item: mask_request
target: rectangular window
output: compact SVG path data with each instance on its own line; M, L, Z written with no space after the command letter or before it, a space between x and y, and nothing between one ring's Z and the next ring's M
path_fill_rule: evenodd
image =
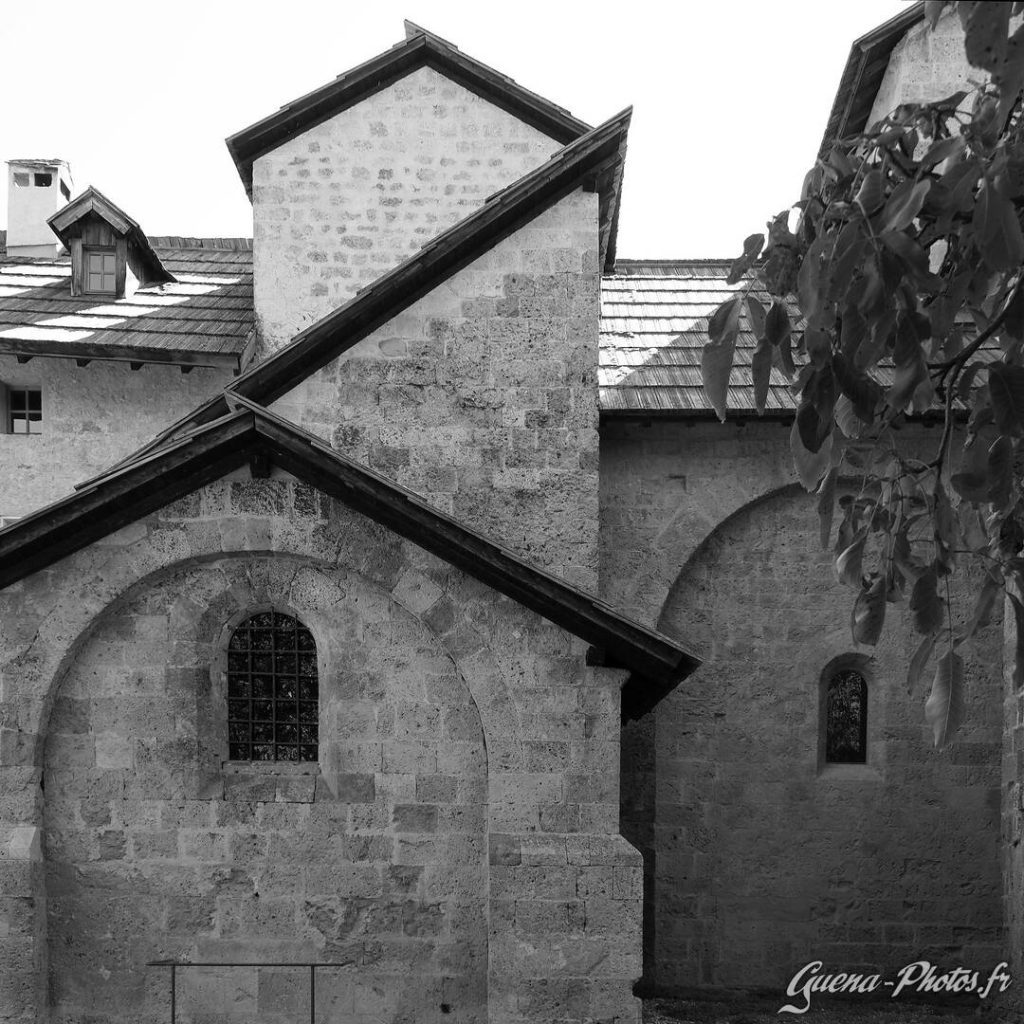
M67 184L62 180L59 185L61 193L66 200L70 200L71 193L69 188Z
M30 186L30 175L26 172L15 172L13 178L15 187L23 188Z
M34 185L37 187L48 187L52 186L52 173L34 173Z
M100 250L94 249L84 252L86 262L85 273L85 292L93 294L116 294L116 253L112 250Z
M7 393L8 419L8 432L15 434L42 434L42 397L40 389L18 388L8 388Z

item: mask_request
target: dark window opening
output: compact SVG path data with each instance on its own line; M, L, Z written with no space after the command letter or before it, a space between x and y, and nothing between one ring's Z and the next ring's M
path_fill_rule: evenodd
M34 185L37 187L50 187L52 184L52 173L34 173Z
M867 745L867 684L863 674L851 669L840 669L832 675L827 685L826 708L826 761L832 763L866 763Z
M105 294L112 295L116 294L116 253L112 250L91 249L85 251L85 292L91 294Z
M60 181L59 185L61 193L66 200L70 200L71 193L69 187L64 181Z
M266 612L253 616L241 623L231 636L228 647L228 727L229 759L233 761L271 761L316 762L318 757L319 694L316 646L311 633L295 618L276 612Z
M10 388L8 392L8 432L16 434L42 434L42 398L40 389L18 389Z

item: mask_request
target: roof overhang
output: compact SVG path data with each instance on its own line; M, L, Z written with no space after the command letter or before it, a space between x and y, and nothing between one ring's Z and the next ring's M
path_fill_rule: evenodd
M582 639L595 647L594 662L632 671L623 692L623 715L634 718L644 713L700 664L697 658L674 641L620 614L593 596L532 565L509 550L433 508L424 499L334 451L324 442L239 396L231 396L232 410L149 456L99 478L74 494L0 530L0 587L7 586L46 567L179 498L257 459L264 474L268 464L290 473Z
M924 19L925 7L924 2L915 2L904 11L858 39L852 45L819 150L819 156L825 156L837 140L864 130L893 50L909 29Z

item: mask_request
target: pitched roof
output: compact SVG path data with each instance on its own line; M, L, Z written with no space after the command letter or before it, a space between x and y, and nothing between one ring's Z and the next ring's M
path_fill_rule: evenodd
M287 141L346 110L420 67L431 67L564 145L589 131L590 126L574 117L569 112L521 86L512 79L464 54L450 43L406 21L407 39L381 54L339 76L333 81L285 105L278 111L229 137L226 142L250 199L252 192L252 165L256 159Z
M234 408L213 422L198 427L163 450L95 480L74 495L50 505L0 531L0 587L6 587L258 457L312 485L597 647L605 665L630 669L635 673L623 693L624 714L641 715L699 664L699 660L674 641L614 611L598 599L533 566L508 549L433 508L420 497L333 450L327 443L236 395L230 400Z
M867 121L888 65L891 52L910 28L924 19L924 2L915 2L897 15L859 38L852 44L819 151L822 156L826 155L836 140L861 132L867 127Z
M603 414L645 413L660 414L714 415L701 381L701 352L706 343L708 316L732 293L744 290L749 282L732 285L725 283L732 260L633 261L618 261L615 273L602 278L599 365L599 408ZM730 383L727 407L739 413L756 413L750 360L757 342L743 311ZM791 414L797 406L785 376L773 367L766 411ZM772 301L764 291L755 288L752 293L768 306Z
M70 258L38 259L5 257L0 252L0 353L25 357L41 356L174 364L184 366L219 366L238 371L245 366L247 346L253 337L252 262L247 240L178 239L189 244L188 249L171 244L172 239L154 238L149 241L165 268L176 276L174 283L140 287L134 295L114 300L70 295ZM238 248L214 249L207 243L221 242Z
M176 279L163 266L159 257L153 249L138 223L96 188L91 186L48 219L48 223L61 242L67 247L71 236L71 228L84 217L91 213L100 217L119 234L127 237L135 248L138 257L146 267L146 283L163 283L172 282Z
M629 108L557 152L544 164L488 198L483 205L454 226L435 237L410 258L373 282L349 301L295 336L289 344L230 383L230 391L268 405L446 280L582 184L600 191L600 220L605 226L613 222L618 203L618 184L631 112ZM151 451L181 431L223 415L227 407L224 397L219 395L174 424L131 458Z

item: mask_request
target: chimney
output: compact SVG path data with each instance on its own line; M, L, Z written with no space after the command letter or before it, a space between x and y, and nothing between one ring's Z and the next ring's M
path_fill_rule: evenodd
M58 159L25 159L8 161L8 210L7 255L14 256L54 258L58 250L58 241L46 220L67 204L72 194L72 179L68 162Z

